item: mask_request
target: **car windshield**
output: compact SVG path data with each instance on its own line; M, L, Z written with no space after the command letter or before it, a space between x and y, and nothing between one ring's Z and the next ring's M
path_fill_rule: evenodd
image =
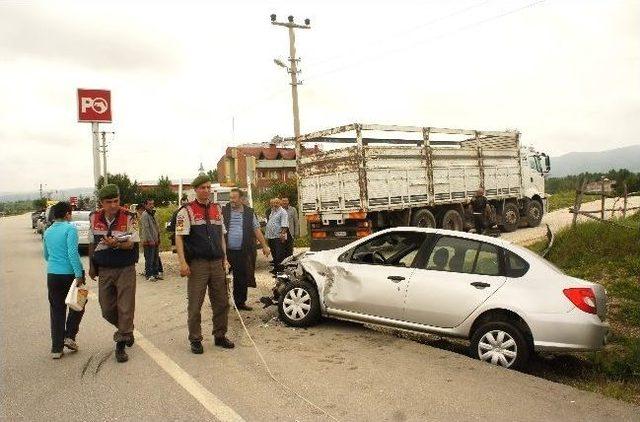
M509 245L512 250L522 257L523 256L532 257L547 267L560 274L565 274L562 270L552 263L541 256L535 253L530 250L518 245L513 244Z
M89 216L90 212L88 211L79 211L77 212L72 212L72 221L89 221Z

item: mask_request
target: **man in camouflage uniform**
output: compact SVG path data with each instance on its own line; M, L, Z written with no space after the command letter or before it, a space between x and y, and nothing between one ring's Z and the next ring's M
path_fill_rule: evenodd
M235 344L226 337L229 306L226 273L228 266L224 234L225 230L221 208L218 204L210 202L211 180L205 175L200 175L190 184L196 193L196 199L182 207L176 216L176 245L180 266L180 276L188 276L188 327L191 350L194 354L202 354L201 309L207 289L213 312L213 333L215 345L225 348L233 348Z
M120 206L120 200L118 187L112 184L108 184L101 188L98 195L102 208L90 214L90 237L89 256L90 267L89 274L92 279L98 276L99 294L99 301L103 317L118 329L113 336L116 346L115 356L117 361L122 363L128 361L128 356L125 350L125 346L131 347L134 343L134 320L136 281L135 265L139 255L139 239L136 214Z

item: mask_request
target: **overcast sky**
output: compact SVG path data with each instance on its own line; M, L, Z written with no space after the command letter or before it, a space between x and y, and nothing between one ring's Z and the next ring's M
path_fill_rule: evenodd
M290 92L286 71L276 66L272 59L288 57L288 35L284 28L271 26L268 14L275 13L283 20L291 13L299 23L310 17L312 29L297 31L297 46L304 85L299 88L302 133L352 122L365 122L494 130L517 129L523 133L523 141L554 156L573 151L596 151L640 143L640 1L489 0L437 1L351 1L117 2L60 2L52 0L38 3L3 1L0 5L0 191L35 191L40 183L46 183L49 190L93 185L90 124L77 122L76 93L77 87L112 89L113 125L101 125L101 129L117 132L109 148L109 172L127 172L133 180L155 180L163 173L173 178L194 176L201 161L207 170L214 167L228 145L293 135ZM235 115L235 136L231 131Z

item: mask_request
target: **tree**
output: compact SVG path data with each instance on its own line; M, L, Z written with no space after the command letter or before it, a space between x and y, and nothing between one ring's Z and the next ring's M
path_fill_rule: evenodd
M108 174L108 183L117 185L120 191L120 200L121 204L130 204L139 202L140 196L140 190L136 181L132 183L127 174L123 173L114 175ZM105 184L102 175L97 182L96 189L98 190Z
M212 183L217 183L218 181L218 173L217 169L213 169L206 172L207 176L211 179Z
M36 210L45 209L47 205L47 199L45 198L41 198L39 199L33 200L33 206Z
M292 206L297 207L298 193L296 180L291 179L284 182L279 182L273 184L263 192L254 197L254 207L259 214L263 214L269 206L269 200L275 197L281 198L286 196L289 200Z
M160 205L165 206L172 202L176 202L179 196L171 188L172 184L170 179L166 176L161 176L158 181L158 185L150 191L148 196L156 202L156 205Z

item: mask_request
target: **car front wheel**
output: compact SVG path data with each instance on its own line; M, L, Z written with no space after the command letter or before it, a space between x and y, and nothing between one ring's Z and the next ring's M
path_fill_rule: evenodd
M530 348L522 331L515 325L510 322L488 322L479 327L474 333L471 339L470 350L472 357L494 365L501 366L506 368L521 369L528 361L530 353Z
M278 305L279 316L281 320L290 326L299 327L305 327L314 325L319 321L321 314L319 298L315 286L308 282L304 282L297 284L290 284L285 287Z

